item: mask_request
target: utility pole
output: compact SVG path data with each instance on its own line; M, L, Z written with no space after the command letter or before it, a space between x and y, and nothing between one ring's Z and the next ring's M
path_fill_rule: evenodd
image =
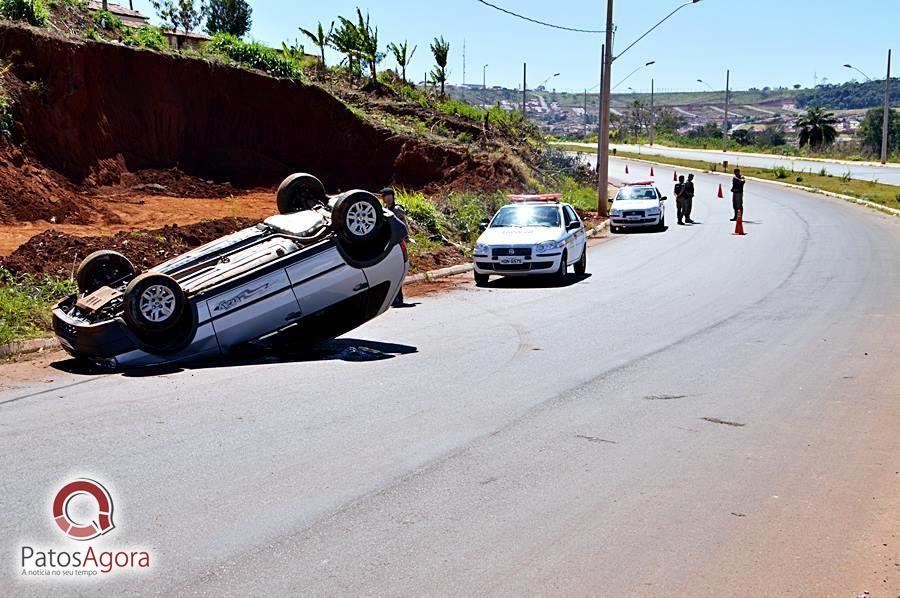
M486 68L490 65L487 64L483 65L483 89L486 90Z
M523 63L523 73L522 96L522 113L524 117L526 114L526 100L527 78L527 63Z
M613 30L613 0L607 0L607 9L605 35L605 44L603 48L603 69L601 90L601 113L598 142L599 146L598 159L598 215L602 217L608 217L608 179L609 141L609 107L611 91L610 81L611 77Z
M462 84L464 88L466 81L466 42L464 38L463 53L463 65Z
M584 108L584 127L585 139L587 142L588 132L588 127L589 121L587 109L587 90L585 87L584 94L584 98L583 102Z
M655 83L654 79L651 79L651 86L650 109L650 122L649 145L652 146L654 145L655 132L655 114L654 105Z
M730 70L727 70L726 77L725 100L725 109L723 128L723 152L728 152L728 126L729 128L728 119L729 97L730 75Z
M603 81L604 83L603 73L605 69L601 65L601 72L600 91L598 94L598 135L597 158L597 165L598 179L602 176L600 171L604 170L601 166L601 161L600 161L603 145L600 138L600 129L603 116L605 112L602 97ZM598 180L598 194L603 198L608 200L608 188L601 191ZM601 209L601 204L605 206L608 201L604 202L598 199L598 213ZM606 56L605 50L606 46L604 44L601 49L601 58Z
M889 139L889 119L891 107L890 106L890 94L891 60L891 49L888 50L887 74L885 84L884 106L883 115L883 130L881 154L881 164L886 164L888 159Z

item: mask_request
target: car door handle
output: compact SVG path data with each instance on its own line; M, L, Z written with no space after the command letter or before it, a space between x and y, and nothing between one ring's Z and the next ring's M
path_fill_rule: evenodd
M369 287L369 284L366 282L358 284L354 287L353 288L353 292L357 292L367 288Z

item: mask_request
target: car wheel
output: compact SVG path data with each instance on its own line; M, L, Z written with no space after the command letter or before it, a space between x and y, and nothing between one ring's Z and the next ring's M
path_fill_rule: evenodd
M481 287L486 286L489 281L490 275L486 274L482 274L475 272L474 277L476 286Z
M663 215L658 225L657 226L657 230L661 231L665 231L666 229L665 216Z
M277 206L280 214L287 214L312 209L319 205L327 205L328 198L323 184L317 177L304 173L297 173L289 176L279 186L276 197Z
M559 284L563 284L566 279L568 267L567 260L567 253L564 249L561 259L561 262L558 270L554 275L555 281Z
M167 330L177 324L185 310L186 298L181 286L168 275L147 271L130 282L125 292L124 303L124 318L139 334Z
M370 193L363 191L351 191L337 199L332 210L332 221L336 232L346 243L355 244L365 243L378 237L385 225L385 219L383 210L377 198Z
M611 234L616 234L620 233L620 227L614 226L610 226L610 230Z
M586 272L586 256L587 248L586 244L583 250L582 255L578 262L575 264L574 269L575 273L579 275L584 275Z
M136 270L130 260L120 253L113 251L102 250L91 253L82 261L77 270L76 275L77 288L82 295L89 295L98 289L135 274Z

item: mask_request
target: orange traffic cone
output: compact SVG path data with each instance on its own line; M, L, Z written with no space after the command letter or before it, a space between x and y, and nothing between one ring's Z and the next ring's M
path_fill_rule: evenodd
M650 176L653 177L655 176L653 167L651 166L650 172Z
M629 169L627 163L625 169L625 174L629 174Z
M732 234L742 236L747 234L744 231L742 221L742 211L738 209L734 233Z
M721 184L720 183L718 190L718 192L717 197L721 199L722 198L724 198L723 188Z
M673 181L677 182L678 180L677 175L677 171L674 171L673 169Z

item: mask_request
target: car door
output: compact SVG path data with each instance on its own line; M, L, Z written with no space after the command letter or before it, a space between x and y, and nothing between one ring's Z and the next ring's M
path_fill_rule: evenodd
M580 259L586 243L586 236L584 226L577 214L570 205L563 206L567 231L570 236L569 251L568 259L570 263L574 263ZM573 230L569 230L570 223L578 223L578 228Z
M310 315L367 290L368 282L363 271L347 264L336 247L332 246L286 268L287 273L304 317Z

